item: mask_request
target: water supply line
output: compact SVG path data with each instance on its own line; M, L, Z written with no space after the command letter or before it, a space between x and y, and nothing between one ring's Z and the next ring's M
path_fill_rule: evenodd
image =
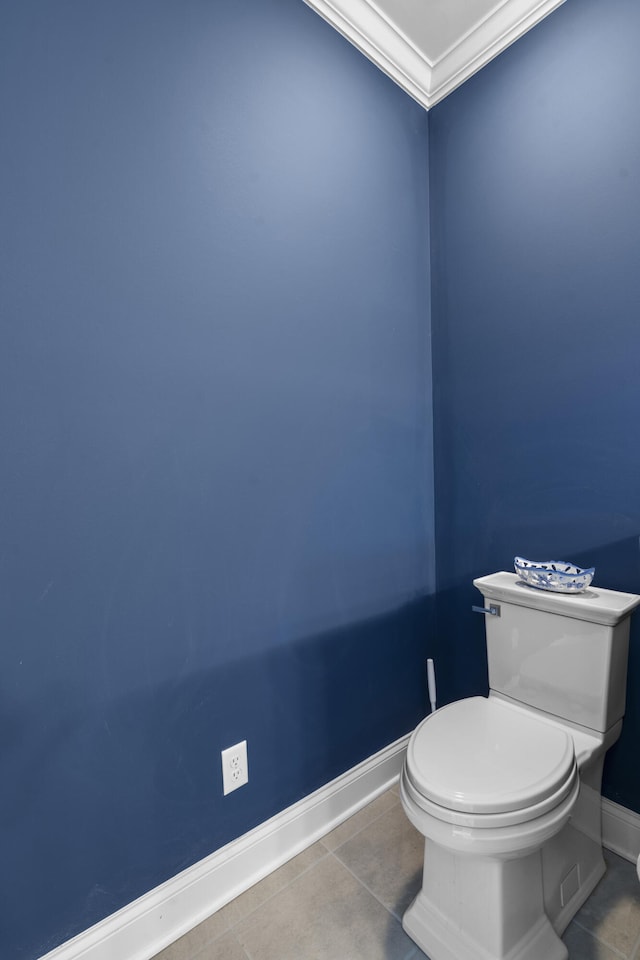
M436 709L436 687L434 663L433 659L429 658L426 662L428 692L432 714Z

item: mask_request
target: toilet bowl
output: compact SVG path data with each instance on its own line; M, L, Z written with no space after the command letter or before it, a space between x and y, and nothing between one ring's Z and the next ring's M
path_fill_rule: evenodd
M640 597L603 590L591 590L588 597L549 597L520 583L513 574L499 573L474 582L492 604L485 606L490 696L465 698L428 715L411 735L401 777L401 801L407 817L426 839L422 888L402 919L405 930L432 960L567 960L567 951L559 936L605 872L601 843L600 790L604 753L620 734L624 704L629 616Z
M477 960L488 957L565 960L567 953L544 911L540 849L566 826L577 799L580 785L572 737L558 726L535 718L530 712L492 697L486 699L477 697L449 705L426 719L412 734L401 779L401 799L408 818L425 838L425 867L422 891L403 919L405 929L433 960Z
M426 835L449 835L451 844L462 852L506 855L538 846L559 829L556 822L566 820L577 796L578 774L572 736L556 724L542 721L530 712L494 697L474 697L445 707L422 722L410 738L401 784L416 826Z

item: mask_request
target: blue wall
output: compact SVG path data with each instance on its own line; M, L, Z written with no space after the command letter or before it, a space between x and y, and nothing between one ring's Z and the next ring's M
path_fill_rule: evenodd
M0 535L2 666L0 671L1 837L0 953L12 960L32 960L318 787L411 729L425 712L424 657L429 655L429 604L434 585L426 114L299 0L117 0L113 2L7 0L0 14L0 89L2 228ZM248 738L250 784L223 799L219 750Z
M540 559L566 559L595 567L598 585L640 593L640 445L637 440L640 391L640 127L638 123L640 7L635 0L570 0L429 114L430 141L436 492L440 690L448 700L486 689L486 668L482 620L469 612L478 595L470 583L475 575L511 567L514 554ZM640 726L640 615L636 615L632 635L627 715L622 738L610 755L605 772L604 793L640 813L640 768L636 760Z
M412 728L425 710L423 658L437 656L440 702L487 689L482 620L471 616L472 576L510 565L514 553L595 563L601 586L639 590L640 452L637 446L640 262L640 71L635 48L640 12L634 0L571 0L429 114L425 113L298 0L78 2L9 1L0 10L1 189L0 500L3 666L0 675L0 848L3 852L0 946L12 960L31 960L223 845ZM606 764L605 794L639 812L639 616L632 633L629 702L623 737ZM223 799L218 751L245 736L249 742L250 785ZM430 639L435 547L438 560L438 631ZM431 417L429 291L433 315L435 424ZM433 534L432 427L435 435L437 524ZM283 772L274 767L284 752L292 759ZM429 201L433 283L429 275Z

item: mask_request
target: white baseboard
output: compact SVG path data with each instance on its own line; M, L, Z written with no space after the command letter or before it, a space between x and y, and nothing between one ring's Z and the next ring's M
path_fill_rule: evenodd
M603 797L602 802L602 827L603 845L629 861L636 862L640 853L640 815Z
M147 960L352 815L392 785L398 778L409 736L408 734L263 824L182 872L47 954L41 960Z

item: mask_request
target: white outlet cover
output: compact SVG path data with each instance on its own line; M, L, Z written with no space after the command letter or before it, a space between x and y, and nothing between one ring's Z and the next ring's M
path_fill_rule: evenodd
M226 795L249 782L248 781L247 741L245 740L233 746L221 751L221 755L223 779L223 794Z

